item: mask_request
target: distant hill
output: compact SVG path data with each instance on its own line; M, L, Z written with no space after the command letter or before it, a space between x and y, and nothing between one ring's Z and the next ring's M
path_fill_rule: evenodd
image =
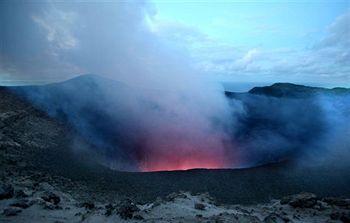
M271 96L278 97L303 97L310 96L318 94L350 94L350 89L348 88L344 88L338 87L330 89L326 88L317 87L313 87L307 86L288 83L276 83L270 86L260 87L255 87L250 90L249 93L254 94Z
M77 131L88 141L99 148L99 151L113 160L116 157L127 162L133 162L131 158L135 140L133 138L135 133L128 131L124 123L127 123L129 113L125 112L126 108L119 105L134 91L130 87L120 82L99 76L90 74L80 76L63 82L50 84L46 85L30 86L8 87L12 92L28 101L35 107L43 111L50 116L62 122L67 124ZM131 169L130 165L135 167L135 163L124 163L123 167L127 169ZM119 147L128 148L130 152L124 153Z

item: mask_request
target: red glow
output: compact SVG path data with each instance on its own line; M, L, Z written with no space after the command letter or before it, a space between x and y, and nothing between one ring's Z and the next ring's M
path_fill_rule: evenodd
M193 169L198 168L213 169L228 168L233 167L236 163L237 157L233 154L232 143L225 134L209 131L203 123L199 124L197 120L194 125L192 121L186 121L186 125L174 124L168 125L159 129L155 127L151 133L145 135L145 137L139 141L139 149L137 155L138 162L140 171L159 171L182 170ZM192 126L200 126L201 128L197 127L195 128ZM228 147L227 142L230 142Z
M152 171L162 171L181 170L185 170L199 168L211 169L215 169L226 168L226 166L224 166L220 163L215 160L195 160L187 159L189 160L184 160L181 162L165 162L149 163L140 168L145 172Z
M172 153L166 152L161 152L157 151L157 153L149 154L150 159L145 159L140 163L140 167L141 171L160 171L181 170L185 170L198 168L213 169L228 168L232 165L232 161L230 162L230 166L228 160L225 155L221 150L215 151L193 151L189 152L185 149L181 150L176 150Z

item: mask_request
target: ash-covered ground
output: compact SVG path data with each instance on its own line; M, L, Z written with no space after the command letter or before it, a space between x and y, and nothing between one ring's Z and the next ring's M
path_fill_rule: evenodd
M294 164L296 162L286 161L245 169L231 169L213 170L199 169L184 171L146 172L122 172L111 169L102 164L105 158L90 141L71 124L50 116L7 88L0 88L0 137L1 183L0 194L1 222L120 222L124 221L141 222L349 222L349 215L350 179L349 166L343 163L311 166Z

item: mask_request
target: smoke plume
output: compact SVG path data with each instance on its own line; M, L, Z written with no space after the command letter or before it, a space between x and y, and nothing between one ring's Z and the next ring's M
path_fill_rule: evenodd
M139 1L94 3L90 2L53 2L27 3L5 1L0 8L0 15L9 22L1 24L6 33L2 38L1 63L0 70L4 70L17 78L47 80L48 82L77 78L61 83L42 86L22 87L14 89L54 117L66 121L94 146L105 157L104 164L114 169L143 171L197 168L230 168L256 165L290 159L305 160L304 157L334 157L349 153L349 100L348 96L318 96L301 98L275 97L268 95L242 94L227 98L221 85L207 79L191 66L191 57L184 51L171 46L161 38L150 28L156 10L147 2ZM85 73L99 74L76 77Z
M148 2L140 1L95 3L91 2L78 2L6 3L2 9L3 15L9 22L4 24L8 34L2 39L6 46L1 54L6 56L2 65L4 70L14 66L17 70L11 70L12 75L25 79L29 76L33 79L55 80L59 81L77 76L72 74L94 73L102 77L90 76L65 83L61 86L53 85L46 87L33 88L29 87L21 91L41 108L53 116L67 120L76 129L98 147L105 156L109 158L108 165L116 169L141 170L180 169L199 167L215 168L232 166L231 153L228 149L229 137L225 129L226 121L231 119L229 106L219 85L207 80L191 67L191 58L182 49L176 49L164 41L150 28L156 9ZM26 39L11 38L25 33ZM17 27L16 31L10 27Z
M106 163L111 167L116 169L149 171L154 170L165 170L199 168L224 168L233 167L238 164L232 146L229 130L233 121L229 107L223 91L201 88L186 88L186 91L174 90L160 90L133 88L125 84L93 75L86 75L63 83L41 86L15 87L16 92L22 94L40 108L45 110L48 114L71 124L79 132L93 144L99 148L106 157Z
M243 165L250 166L272 162L288 160L301 164L315 165L332 164L339 164L349 161L350 141L350 125L348 124L350 120L350 103L349 98L350 92L344 93L338 93L335 91L331 93L318 93L314 94L304 93L300 93L297 89L293 89L292 94L300 94L298 97L292 96L275 97L268 94L257 95L255 94L238 94L235 98L243 103L244 112L236 114L236 122L232 136L237 145L236 152L240 154ZM285 90L289 86L284 86Z

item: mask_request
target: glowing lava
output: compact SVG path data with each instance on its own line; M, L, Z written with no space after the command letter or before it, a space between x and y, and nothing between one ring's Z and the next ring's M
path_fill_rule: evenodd
M160 171L183 170L199 168L212 169L229 168L236 164L236 157L233 153L232 142L228 139L227 135L220 132L215 132L208 130L208 126L206 127L202 127L204 124L192 123L191 121L187 121L188 126L176 125L175 123L159 129L154 128L152 132L145 135L143 139L139 141L138 152L136 156L138 167L140 171ZM195 128L192 126L201 126L201 128Z
M227 158L225 158L225 154L218 151L213 152L207 151L198 151L184 152L188 150L176 151L176 150L172 153L164 153L150 154L149 158L144 159L140 164L140 170L144 172L153 171L162 171L181 170L185 170L199 168L212 169L229 168L231 165L228 164Z

